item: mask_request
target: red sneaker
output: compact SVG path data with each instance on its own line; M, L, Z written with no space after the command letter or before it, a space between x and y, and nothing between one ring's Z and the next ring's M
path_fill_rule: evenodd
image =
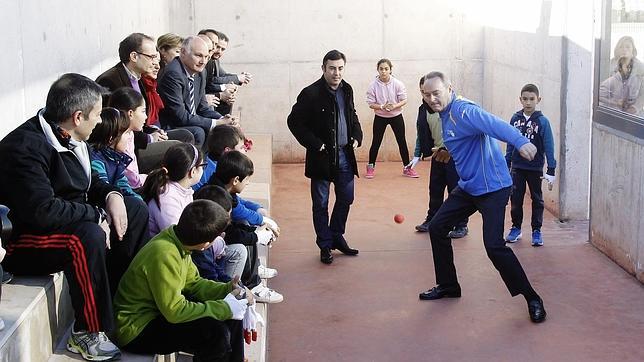
M412 178L419 178L419 176L415 170L413 168L409 167L404 167L403 170L403 176L409 177Z
M365 177L368 179L371 179L375 177L375 165L371 164L367 164L366 173Z

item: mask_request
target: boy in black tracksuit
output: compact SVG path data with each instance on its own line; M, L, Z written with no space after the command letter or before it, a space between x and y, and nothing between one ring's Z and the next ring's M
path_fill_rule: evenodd
M551 190L555 177L556 161L554 155L554 141L549 121L540 111L534 110L541 100L538 88L532 84L527 84L521 90L520 101L524 109L515 113L509 123L516 128L537 147L537 153L532 161L528 161L519 155L512 145L508 144L505 157L513 179L513 188L511 196L511 212L512 226L506 238L507 242L516 242L522 237L521 228L523 216L523 200L527 184L529 188L532 201L532 217L531 221L533 246L543 246L543 240L541 234L541 228L543 220L544 203L541 185L542 179L546 179ZM547 170L545 176L542 170L547 159Z

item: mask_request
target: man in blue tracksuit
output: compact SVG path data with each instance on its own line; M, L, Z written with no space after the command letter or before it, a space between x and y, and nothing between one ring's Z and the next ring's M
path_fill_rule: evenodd
M511 144L521 156L529 160L533 159L536 153L536 147L516 129L501 119L487 112L469 100L456 96L449 81L442 72L431 72L426 76L423 86L423 97L432 111L439 112L442 125L443 140L448 151L454 160L460 179L457 187L453 190L430 222L429 231L431 241L437 286L421 293L419 299L430 300L448 297L461 297L461 292L453 259L451 240L447 235L458 222L478 211L482 214L484 244L488 256L500 274L512 296L522 294L526 299L531 320L536 323L545 321L546 313L542 300L530 284L521 265L511 249L506 246L503 234L505 210L511 191L512 181L503 155L498 144L497 139Z

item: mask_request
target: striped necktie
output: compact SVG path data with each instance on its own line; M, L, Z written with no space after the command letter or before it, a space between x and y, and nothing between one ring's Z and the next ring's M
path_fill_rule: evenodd
M190 114L192 115L196 114L195 110L194 83L194 76L190 77L188 77L189 85L189 102Z

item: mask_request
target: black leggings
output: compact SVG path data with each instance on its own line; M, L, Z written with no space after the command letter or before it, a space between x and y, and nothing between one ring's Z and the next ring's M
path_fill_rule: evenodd
M372 144L369 151L369 163L374 165L377 158L378 152L381 145L385 130L387 125L390 125L394 133L401 157L404 166L408 165L410 161L405 135L405 126L402 114L391 118L386 118L376 115L375 114L373 125L373 137Z

